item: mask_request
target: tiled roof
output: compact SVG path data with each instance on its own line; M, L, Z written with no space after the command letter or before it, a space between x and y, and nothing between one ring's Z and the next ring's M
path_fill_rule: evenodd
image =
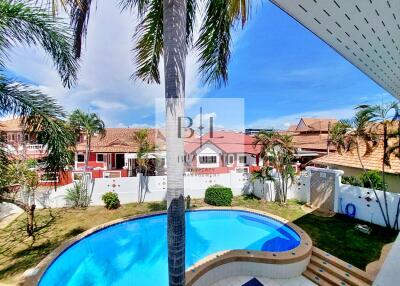
M323 131L327 132L329 127L329 124L333 124L337 122L337 120L336 119L316 118L301 118L301 119L296 129L296 131L301 131L299 132L306 131ZM300 126L301 121L303 121L306 126Z
M355 150L351 152L347 152L340 154L336 152L313 160L312 162L316 164L325 165L330 165L343 166L355 168L362 168L357 155L357 151ZM383 146L381 143L371 154L362 157L362 161L366 169L371 170L381 170L383 157ZM385 169L387 173L391 173L400 174L400 159L392 155L390 159L391 167L386 166ZM361 144L360 149L361 156L365 151L365 144Z
M137 152L137 146L133 139L134 133L141 129L137 128L106 128L106 133L105 137L96 136L92 138L91 149L92 152L123 152L121 153L130 152ZM149 129L149 138L153 144L155 144L158 150L165 150L165 138L163 134L157 129ZM85 151L85 142L77 144L77 151Z
M245 134L240 132L226 131L215 131L211 137L210 133L203 135L201 143L205 143L208 142L213 144L226 153L242 153L259 154L259 147L254 148L253 145L254 137ZM191 153L200 147L200 138L191 138L185 140L185 153Z
M21 124L21 119L19 118L16 118L8 120L0 121L0 130L5 132L18 131L23 131L23 127Z
M327 133L319 134L315 134L310 133L312 134L293 134L292 133L294 146L298 148L307 149L326 151L327 149L328 135ZM335 150L334 146L330 146L330 150Z

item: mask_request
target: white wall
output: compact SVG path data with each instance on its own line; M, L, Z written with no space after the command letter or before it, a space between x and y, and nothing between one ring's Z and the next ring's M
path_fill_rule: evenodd
M12 204L6 203L0 203L0 220L11 215L22 212L22 210L16 206Z
M399 285L399 272L400 250L400 236L399 234L386 258L372 286L380 286Z
M186 175L184 179L185 181L185 196L189 195L193 198L204 198L204 194L207 187L217 184L232 188L233 195L237 196L246 191L249 179L247 174L231 172L232 173L221 174L199 175ZM127 177L122 178L104 178L96 179L93 191L91 205L103 205L101 198L105 192L113 191L117 193L122 204L138 202L139 194L139 181L143 179L139 177ZM68 205L65 200L66 190L74 185L72 184L55 189L44 189L37 192L36 199L38 208L49 207L64 207ZM145 201L161 201L165 199L167 185L166 176L148 176L148 191L145 197Z
M354 204L356 209L356 213L355 217L361 220L385 226L385 223L375 196L372 189L370 189L344 184L339 184L339 190L338 201L336 202L338 205L338 213L345 213L345 209L347 204ZM397 205L400 198L400 193L395 193L387 192L387 198L390 221L391 225L393 225L397 208ZM382 191L376 191L377 194L381 202L382 206L384 206L384 195Z

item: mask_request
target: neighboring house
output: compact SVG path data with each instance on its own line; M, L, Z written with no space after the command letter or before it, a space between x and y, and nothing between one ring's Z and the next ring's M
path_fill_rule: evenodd
M20 117L8 120L0 121L0 132L3 133L6 143L6 149L11 155L16 156L23 157L27 159L39 159L45 156L46 152L45 146L38 144L35 135L25 133Z
M185 141L185 157L187 169L188 172L201 172L206 170L215 173L224 173L232 171L243 172L249 172L253 169L258 167L261 163L258 156L259 148L253 146L254 137L253 137L240 132L224 131L214 131L216 132L206 134L200 138L187 138Z
M335 151L335 147L328 144L329 140L329 130L337 121L336 119L314 118L301 118L297 124L289 126L288 130L281 132L284 134L290 135L293 137L293 141L294 145L297 150L295 155L300 164L307 164L310 160L327 154L332 151Z
M134 128L106 128L106 135L102 137L96 135L92 138L91 149L89 153L88 167L94 177L123 177L136 175L136 154L138 146L134 140L134 133L140 129ZM156 147L156 151L148 156L152 159L152 172L155 172L156 165L164 167L166 154L165 151L165 136L157 129L149 129L149 139ZM74 171L81 171L74 174L76 180L80 176L84 168L86 152L86 138L82 137L76 147L75 160L75 166Z
M337 152L315 159L311 162L316 165L323 166L327 166L334 169L339 169L344 171L344 176L356 176L361 175L363 171L356 150L349 152L343 152L340 154ZM389 191L394 192L400 192L400 159L392 154L390 161L391 167L385 166L385 170L386 176L385 176ZM370 154L362 157L362 163L367 170L374 170L381 171L383 156L383 148L382 143ZM365 145L361 143L360 150L362 156L365 152Z

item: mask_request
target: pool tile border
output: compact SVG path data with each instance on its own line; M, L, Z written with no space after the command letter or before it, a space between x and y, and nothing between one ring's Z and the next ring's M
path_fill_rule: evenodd
M208 256L198 262L186 271L186 285L190 286L203 275L213 268L223 264L235 261L244 261L264 263L283 264L291 263L299 261L311 255L312 243L311 239L306 232L296 225L285 219L267 212L241 207L203 207L196 209L190 210L191 212L212 210L215 211L219 210L224 211L229 210L240 211L257 214L269 217L288 226L300 236L300 244L295 248L291 250L283 252L250 251L248 250L234 250L219 252ZM39 263L36 267L26 270L18 284L18 285L31 286L38 285L41 278L47 270L59 256L75 244L81 240L107 228L128 222L134 220L166 214L166 210L144 214L140 214L124 218L111 221L92 228L62 243Z

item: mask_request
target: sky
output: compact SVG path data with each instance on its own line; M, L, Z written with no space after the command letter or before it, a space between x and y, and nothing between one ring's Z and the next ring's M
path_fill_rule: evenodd
M190 51L186 63L186 96L194 99L189 100L192 118L198 118L197 105L204 100L208 101L207 110L202 110L207 117L214 116L220 129L267 128L286 129L289 125L297 122L301 117L350 118L356 105L364 103L371 104L395 100L392 96L338 54L318 38L274 5L267 1L255 6L248 24L242 30L240 26L234 30L228 85L217 88L203 85L198 70L196 51ZM130 76L135 69L131 50L134 44L132 38L138 18L127 12L121 13L114 1L97 1L97 8L91 15L87 39L83 53L78 84L69 90L63 87L49 57L37 48L18 47L13 50L7 66L9 75L35 86L56 99L69 112L77 108L86 111L98 113L105 122L107 127L151 127L159 124L160 114L156 102L164 97L163 85L151 85L131 80ZM215 99L215 105L209 102ZM232 104L223 104L225 100Z

